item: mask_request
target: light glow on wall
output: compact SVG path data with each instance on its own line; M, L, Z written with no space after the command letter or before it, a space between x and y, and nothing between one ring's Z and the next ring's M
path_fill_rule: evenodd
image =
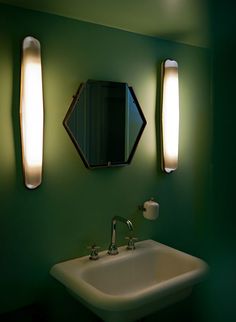
M42 75L40 42L36 39L29 36L24 39L23 44L23 48L21 68L21 86L20 109L21 140L22 146L22 155L25 184L27 188L32 189L36 188L41 184L42 178L43 147L43 126L44 121L43 102Z
M169 173L177 169L178 165L178 154L179 132L179 95L178 72L178 65L176 61L167 59L163 64L163 82L162 105L161 109L162 113L162 150L163 154L162 167L165 172Z

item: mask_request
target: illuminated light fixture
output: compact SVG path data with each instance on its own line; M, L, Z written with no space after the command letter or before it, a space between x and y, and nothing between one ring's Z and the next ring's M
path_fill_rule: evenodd
M21 68L21 84L20 107L21 142L22 146L22 158L25 184L27 188L32 189L36 188L41 184L42 178L43 144L43 124L44 120L43 103L42 75L41 64L41 57L40 42L36 39L30 36L23 39L23 48Z
M167 59L163 63L162 97L161 116L162 142L162 168L165 172L169 173L177 169L178 165L178 153L179 131L179 95L178 72L178 64L176 61Z

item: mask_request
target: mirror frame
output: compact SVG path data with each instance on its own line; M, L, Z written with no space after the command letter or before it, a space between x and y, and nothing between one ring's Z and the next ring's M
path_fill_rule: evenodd
M129 165L131 162L135 153L136 149L141 137L147 122L141 108L133 89L133 88L126 83L123 84L127 85L127 86L134 101L140 116L142 120L142 125L139 130L138 134L136 138L133 146L131 150L128 158L126 162L112 163L97 165L94 166L89 163L78 142L76 139L67 123L70 118L71 114L76 106L85 87L87 82L83 83L81 83L75 95L73 95L73 98L69 108L63 121L63 124L72 141L78 152L85 166L89 169L117 167ZM119 83L117 82L110 81L90 80L90 79L87 81L92 81L112 83Z

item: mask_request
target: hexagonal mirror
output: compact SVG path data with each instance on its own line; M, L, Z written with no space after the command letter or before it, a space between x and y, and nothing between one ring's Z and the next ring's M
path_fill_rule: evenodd
M125 83L120 83L116 82L88 80L86 83L81 84L74 98L63 122L66 129L87 168L119 166L130 164L138 143L146 124L145 118L132 88Z

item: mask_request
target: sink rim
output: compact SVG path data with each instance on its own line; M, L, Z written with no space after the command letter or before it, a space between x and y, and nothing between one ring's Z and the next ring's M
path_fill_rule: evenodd
M149 303L155 295L155 301L169 295L179 291L188 288L190 288L201 280L208 272L208 266L204 261L199 258L160 243L150 239L136 242L136 250L132 251L127 251L125 246L119 247L119 254L114 256L108 255L106 250L99 253L100 257L98 261L92 261L86 256L80 257L55 264L50 271L51 275L57 279L77 297L91 305L100 309L116 311L120 310L133 309L142 304ZM182 257L188 258L198 264L196 268L184 273L160 282L138 291L132 293L119 295L109 294L102 291L83 279L83 275L86 270L94 269L98 266L104 265L118 261L124 260L131 255L138 256L150 249L156 249L161 248L173 253L178 254ZM71 276L66 273L68 269L77 276L76 278Z

